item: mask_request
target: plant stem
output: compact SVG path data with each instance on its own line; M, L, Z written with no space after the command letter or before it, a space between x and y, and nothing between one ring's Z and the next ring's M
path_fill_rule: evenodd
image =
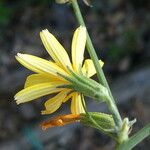
M89 35L87 31L87 41L86 46L90 56L93 61L94 65L96 69L98 79L101 84L107 88L111 97L111 98L108 102L107 104L109 109L113 116L115 121L116 126L119 128L120 128L122 124L122 120L117 107L116 105L110 89L104 74L102 69L99 64L97 55L91 40ZM85 25L79 6L77 0L71 0L71 3L76 17L79 24L80 25L85 26Z
M117 150L130 150L136 146L138 144L144 139L149 136L150 136L150 123L148 124L143 128L132 136L126 141L119 145L118 144Z

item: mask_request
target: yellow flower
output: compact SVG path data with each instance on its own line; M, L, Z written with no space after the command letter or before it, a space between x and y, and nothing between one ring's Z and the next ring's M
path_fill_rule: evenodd
M82 94L70 88L65 88L64 84L65 85L69 85L71 83L62 77L65 76L72 78L69 70L71 70L77 74L80 74L82 71L82 74L89 78L89 77L93 76L96 72L92 60L86 59L83 64L84 57L84 53L86 41L86 27L80 26L75 32L73 37L72 44L72 64L67 53L63 47L51 33L47 29L40 32L40 36L45 48L52 58L54 62L43 59L32 55L27 54L23 54L17 53L16 59L24 66L36 74L29 75L26 80L25 84L24 89L19 92L15 95L15 99L17 104L28 102L41 97L49 94L56 93L56 95L45 102L45 110L41 114L50 114L56 111L61 105L63 103L71 99L71 113L76 114L84 113L83 107L81 98ZM103 61L99 61L101 66L103 65Z

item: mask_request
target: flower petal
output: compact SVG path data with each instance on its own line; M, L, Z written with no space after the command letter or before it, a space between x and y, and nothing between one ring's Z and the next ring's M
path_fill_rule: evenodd
M17 60L24 66L32 71L33 71L37 73L42 73L53 75L57 77L59 77L57 73L59 73L65 75L66 75L66 72L55 64L55 63L49 61L35 56L26 54L22 54L18 53L16 57ZM60 78L62 78L61 76Z
M71 63L69 57L67 53L63 47L51 33L46 29L47 30L42 30L44 31L40 32L40 36L43 43L45 47L45 48L50 55L57 64L61 67L63 67L63 69L67 70L67 66L70 67L71 67Z
M48 83L43 83L32 86L29 87L24 89L19 92L14 96L17 104L24 103L38 98L46 95L58 92L64 89L62 88L56 88L59 86L64 85L60 82L46 82Z
M25 83L24 89L25 88L38 84L43 83L56 81L56 82L61 80L55 77L57 76L55 76L45 74L31 74L33 75L29 75L26 80ZM63 80L62 82L64 82Z
M77 28L74 34L72 42L72 58L73 68L76 69L74 70L78 72L79 68L83 65L82 64L84 57L84 53L86 41L86 28L82 26L78 27L80 28Z
M82 70L83 74L84 74L88 77L89 77L93 76L96 72L95 67L92 60L90 59L86 59L82 68ZM99 63L102 68L104 64L104 62L100 60L99 60Z
M71 111L74 115L75 114L85 113L82 103L81 96L81 94L80 94L76 92L75 92L72 98L71 105Z
M50 99L46 101L44 105L45 105L46 110L42 111L42 114L50 114L54 112L60 107L62 103L64 98L67 96L68 90L65 90L61 92L57 94L57 95Z
M74 92L69 94L63 99L63 103L67 102L72 96L73 96ZM71 89L70 92L72 91Z

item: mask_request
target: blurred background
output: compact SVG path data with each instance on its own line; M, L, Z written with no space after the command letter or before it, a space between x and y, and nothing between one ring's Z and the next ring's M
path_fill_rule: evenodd
M32 54L45 58L50 59L40 40L39 33L41 30L46 28L56 36L70 53L70 45L72 38L73 32L77 26L71 7L68 5L58 5L52 0L0 0L0 150L108 150L113 149L114 143L108 138L95 130L78 124L70 125L60 128L54 128L42 131L40 126L40 122L54 115L42 116L40 113L43 108L44 100L36 100L29 103L17 106L13 97L17 91L21 90L27 75L32 73L26 69L17 62L14 57L18 52ZM149 0L91 0L92 8L85 5L82 0L79 0L82 12L87 24L88 29L99 57L105 62L104 71L112 90L123 118L127 116L131 119L137 118L137 122L133 128L132 134L137 131L150 121L150 54L150 5ZM96 111L107 112L105 104L98 104L87 99L88 107L90 111ZM147 138L134 149L137 150L149 150L150 142L150 138ZM68 101L56 114L64 114L70 112L69 108L70 104ZM89 58L88 53L85 51L85 57Z

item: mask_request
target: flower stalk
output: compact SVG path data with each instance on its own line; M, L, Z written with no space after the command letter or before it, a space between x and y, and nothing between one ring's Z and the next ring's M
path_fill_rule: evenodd
M111 91L108 84L102 69L99 64L98 62L98 58L96 54L95 50L89 35L87 31L87 41L86 46L90 56L93 61L97 74L98 79L100 83L108 89L109 93L111 98L107 101L107 104L109 109L112 114L115 121L116 126L119 128L121 128L122 124L122 120L117 107L115 103L115 101L111 93ZM75 15L79 25L85 26L85 25L79 6L77 0L73 0L69 1L71 2Z

